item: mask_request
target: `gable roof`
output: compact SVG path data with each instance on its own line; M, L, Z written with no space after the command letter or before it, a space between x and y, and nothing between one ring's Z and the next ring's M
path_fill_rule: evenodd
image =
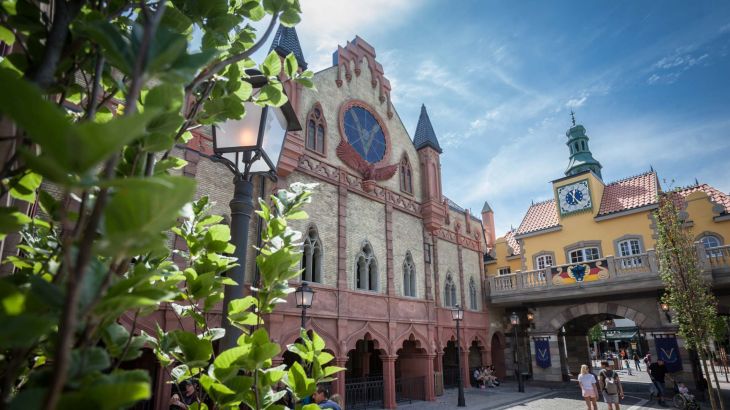
M521 235L559 226L559 218L555 199L551 199L546 201L535 203L531 205L517 230L515 231L515 235Z
M597 216L601 216L643 207L650 205L658 204L659 185L655 171L651 171L646 173L627 178L610 183L605 186L601 200L599 211Z
M715 188L707 184L696 184L696 185L684 188L677 191L682 197L686 197L695 192L702 191L706 193L710 197L711 201L725 208L723 214L727 214L730 213L730 195L718 190Z
M436 150L439 154L443 152L439 144L428 115L426 109L425 105L422 104L421 111L413 142L417 150L424 147L429 146Z
M270 50L275 50L280 56L284 57L291 53L293 53L296 58L298 63L302 70L306 70L307 66L307 62L305 61L297 33L294 27L286 27L280 24L273 40Z

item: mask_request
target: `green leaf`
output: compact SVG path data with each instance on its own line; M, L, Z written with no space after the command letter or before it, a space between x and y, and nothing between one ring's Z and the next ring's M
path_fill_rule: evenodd
M54 319L46 316L42 316L34 313L35 314L20 314L22 315L0 317L2 324L2 332L0 332L0 349L15 348L25 348L34 344L41 337L45 336L58 323Z
M78 380L90 373L97 371L102 371L110 366L110 361L106 351L99 347L93 347L87 348L74 349L71 353L71 361L69 371L69 378L72 380Z
M287 27L292 27L297 24L301 21L301 17L299 12L290 8L281 13L280 20L281 24Z
M0 26L0 42L5 42L8 46L12 46L14 44L15 38L14 34L9 30L3 26Z
M109 22L102 20L97 20L90 22L80 22L76 23L76 31L80 34L85 35L101 46L102 53L111 65L125 74L131 74L134 63L136 59L135 49L128 35L122 33L118 27Z
M268 77L274 76L278 76L282 69L280 57L276 51L272 50L265 59L263 63L260 67L262 72Z
M170 334L173 339L178 345L182 352L181 361L191 368L207 366L213 351L211 340L200 339L194 334L180 330L176 330Z
M16 232L22 228L25 225L31 222L31 218L14 208L4 208L0 208L0 240L4 239L8 233Z
M294 362L288 371L287 385L288 385L297 397L301 399L309 396L313 394L316 388L315 383L313 379L308 378L302 366L298 362Z
M77 391L64 394L59 402L58 409L65 410L93 409L98 410L117 410L121 408L125 408L138 402L149 398L151 394L149 376L145 371L139 370L120 371L107 375L103 375L95 382Z
M290 53L285 59L285 69L286 73L289 78L294 78L297 72L298 68L298 63L296 57L293 53Z
M172 226L183 206L192 199L195 191L195 181L189 178L170 176L157 176L148 178L131 178L114 181L112 185L115 191L105 211L105 223L104 227L106 235L103 239L102 248L105 253L118 255L129 254L147 249L150 245L158 242L162 231Z
M156 163L154 169L154 173L157 175L165 173L168 170L177 170L182 168L186 166L188 162L180 158L171 156Z
M166 111L175 110L179 110L182 105L184 92L182 86L172 83L163 83L151 89L145 96L144 103L145 107L158 107L163 109Z
M258 104L265 104L274 106L278 107L284 104L288 101L287 96L284 94L283 89L280 83L273 84L268 84L262 87L257 100Z

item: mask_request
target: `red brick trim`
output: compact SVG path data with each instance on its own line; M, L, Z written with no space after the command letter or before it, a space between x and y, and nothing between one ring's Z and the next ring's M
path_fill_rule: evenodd
M349 190L357 194L382 203L390 203L397 209L416 217L422 220L421 209L421 204L405 196L383 187L376 185L371 192L366 192L362 185L363 181L360 177L338 168L319 159L314 158L305 154L301 157L297 170L301 172L319 179L336 185L342 183L346 185Z
M435 303L437 307L441 307L441 300L440 298L441 294L441 290L439 273L438 242L433 234L431 237L432 247L432 263L434 271L433 274L434 275Z
M393 250L393 225L392 220L393 206L390 204L385 204L385 225L386 247L386 267L387 289L387 294L390 296L395 296L394 277Z

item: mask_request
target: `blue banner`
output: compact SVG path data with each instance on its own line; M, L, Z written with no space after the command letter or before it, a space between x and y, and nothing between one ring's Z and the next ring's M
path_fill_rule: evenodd
M658 360L663 360L667 369L667 372L672 373L680 371L683 369L680 355L677 340L675 335L656 335L655 340Z
M536 363L539 367L544 368L548 368L551 366L550 345L549 339L538 339L534 339L535 351L535 357Z

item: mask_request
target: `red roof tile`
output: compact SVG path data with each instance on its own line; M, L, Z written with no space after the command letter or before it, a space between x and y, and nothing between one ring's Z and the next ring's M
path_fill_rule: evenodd
M532 204L518 228L515 232L515 235L520 235L554 227L559 226L559 219L556 204L554 199L553 199L542 202Z
M725 208L725 213L730 213L730 195L724 193L707 184L700 184L693 186L689 187L678 190L677 192L684 197L686 197L695 192L704 191L710 198L713 202L719 204Z
M656 173L652 171L647 173L631 177L610 183L606 185L601 200L598 216L634 209L658 203L658 187Z
M506 241L508 246L512 249L512 254L507 256L518 255L521 253L521 249L519 244L515 238L515 231L516 230L512 229L506 233L504 237Z

